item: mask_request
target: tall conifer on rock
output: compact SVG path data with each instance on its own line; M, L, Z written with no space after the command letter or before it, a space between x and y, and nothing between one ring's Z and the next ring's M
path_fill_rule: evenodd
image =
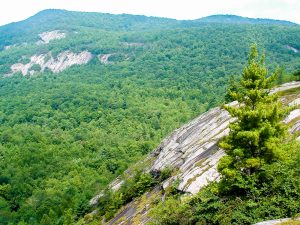
M241 195L246 194L251 189L255 189L263 178L264 174L263 166L274 162L279 159L280 153L280 149L279 145L285 134L286 129L282 122L285 111L275 95L269 95L271 85L275 80L278 74L279 69L270 75L265 65L265 55L259 56L256 45L253 45L249 55L248 64L243 70L238 91L230 91L231 98L238 101L239 106L235 107L228 105L224 108L234 117L238 119L230 125L230 134L219 144L225 151L227 156L223 157L218 165L218 169L222 176L220 184L220 190L225 192Z

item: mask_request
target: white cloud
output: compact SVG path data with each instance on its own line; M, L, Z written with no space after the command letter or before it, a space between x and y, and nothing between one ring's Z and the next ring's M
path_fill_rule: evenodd
M83 0L17 0L2 0L6 2L1 5L0 12L0 24L3 24L24 19L36 13L41 10L49 8L57 8L70 10L83 11L105 12L116 13L141 14L151 16L169 17L179 19L193 19L215 14L233 14L250 17L256 17L288 20L300 23L300 0Z

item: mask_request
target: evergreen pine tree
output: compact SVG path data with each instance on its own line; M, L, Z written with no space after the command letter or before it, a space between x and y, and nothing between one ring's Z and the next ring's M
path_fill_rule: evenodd
M297 70L292 74L297 77L295 78L298 80L300 80L300 69Z
M234 77L235 76L231 75L228 82L229 83L228 85L227 92L225 96L225 102L227 103L231 102L235 100L232 96L231 94L235 92L238 92L239 90L239 85L234 78Z
M277 77L279 70L276 70L273 74L269 75L264 63L264 54L259 58L257 47L253 45L249 56L248 63L243 72L240 82L241 88L237 91L230 91L229 93L232 99L239 102L239 107L225 106L230 115L238 119L230 125L230 134L219 144L225 151L227 156L223 157L218 165L218 169L222 176L222 179L220 183L221 191L233 193L237 195L242 195L247 193L249 189L256 188L263 176L263 165L272 163L278 159L280 150L279 145L285 133L285 128L281 121L285 113L276 95L269 95L271 85Z

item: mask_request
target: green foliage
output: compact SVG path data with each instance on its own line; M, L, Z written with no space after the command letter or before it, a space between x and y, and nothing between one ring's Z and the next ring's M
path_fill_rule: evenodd
M29 69L39 72L41 71L41 68L39 64L35 64Z
M105 219L108 220L112 218L117 211L122 206L131 201L135 198L143 194L152 187L157 184L157 180L156 180L149 174L141 171L137 171L133 178L127 178L122 184L119 190L114 192L110 190L106 190L103 195L99 200L98 204L99 214L101 216L105 215Z
M297 78L295 79L300 80L300 69L299 69L297 70L292 74Z
M158 203L158 204L154 209L150 211L150 215L152 218L149 224L152 225L162 225L160 224L169 225L178 225L180 224L185 225L192 224L191 222L192 214L190 210L188 208L180 199L174 197L170 197L165 200L165 201Z
M6 215L7 221L16 221L23 220L27 223L33 217L38 224L43 216L53 209L56 215L57 221L61 221L67 210L71 208L74 218L82 216L89 209L88 204L89 199L100 190L105 188L110 181L119 175L131 164L140 159L157 145L163 137L182 124L199 113L194 109L203 110L207 107L194 98L195 91L188 93L189 88L185 91L168 88L164 85L158 86L154 80L145 82L135 77L121 77L113 71L98 63L94 66L90 65L78 67L62 73L58 77L48 73L38 77L25 79L21 76L8 78L0 80L1 89L0 116L0 139L1 143L0 152L1 157L0 174L1 194L7 207L0 210ZM132 72L124 70L124 74L128 76Z
M108 183L149 152L167 135L178 127L206 110L223 102L226 88L227 74L235 74L243 67L248 45L255 41L268 52L270 68L274 68L279 63L284 63L287 71L294 71L298 66L300 55L285 49L286 43L299 49L300 37L300 30L298 26L270 23L259 25L234 23L224 24L196 21L180 21L140 16L99 14L95 13L80 13L55 10L46 10L20 23L9 24L0 28L0 75L9 73L11 65L18 62L27 63L32 55L51 53L53 57L66 50L77 52L87 50L95 55L118 53L110 58L114 64L102 65L96 57L87 65L75 66L57 75L51 73L47 69L36 77L23 77L20 73L0 80L0 224L16 224L20 221L29 224L36 224L52 222L60 225L68 221L77 220L89 210L88 202L91 197L107 187ZM68 36L64 39L51 41L49 44L37 45L38 34L57 29L64 31ZM142 192L151 182L146 179L136 188ZM124 43L142 43L133 47ZM3 50L6 45L16 45L9 49ZM128 190L128 199L135 196ZM35 65L32 69L39 71L39 66ZM112 212L122 203L116 203ZM123 197L118 202L126 202Z
M241 88L239 83L235 80L234 76L231 75L228 82L229 83L228 85L227 92L225 96L225 102L228 103L229 103L235 100L232 95L234 94L232 93L236 93L239 92Z
M172 173L173 170L169 167L166 167L162 169L160 173L159 180L162 181L166 180L167 178L171 177Z
M242 196L228 195L225 197L218 193L219 184L213 184L201 192L194 198L189 203L191 207L190 210L194 210L194 217L196 221L203 221L199 224L253 224L253 223L265 220L279 218L291 217L297 214L300 210L300 205L299 201L300 195L299 162L299 143L292 142L292 143L279 146L287 151L293 151L286 160L263 166L264 173L266 174L264 181L260 184L260 188L253 188L249 191L248 196Z
M285 128L281 122L286 111L282 107L280 103L276 101L278 96L269 94L269 89L272 83L277 78L277 71L270 75L264 64L264 55L260 59L255 45L253 46L250 53L247 67L243 70L241 81L241 89L237 91L233 91L229 92L231 97L239 102L239 107L225 106L231 115L238 120L230 125L231 132L220 145L225 151L227 155L219 162L218 169L223 177L221 183L222 191L238 195L245 194L259 183L259 179L264 179L264 173L261 169L263 165L272 163L280 158L280 150L278 147L284 138Z

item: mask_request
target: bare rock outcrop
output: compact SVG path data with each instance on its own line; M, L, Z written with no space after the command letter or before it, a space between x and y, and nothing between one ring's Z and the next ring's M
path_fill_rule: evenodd
M300 109L296 109L292 111L291 111L289 115L285 118L283 122L288 124L289 123L293 121L295 119L299 117L300 117Z
M39 33L39 37L42 39L36 43L38 44L48 44L50 41L55 40L66 38L66 32L59 30L55 30L53 31L44 32L40 34Z
M298 98L294 99L291 103L290 101L289 106L293 106L291 107L296 106L300 105L300 98Z
M194 194L198 192L201 188L206 185L211 181L218 179L219 175L216 168L219 160L224 156L224 152L218 147L218 141L229 133L229 126L230 122L234 121L226 110L217 107L210 110L192 121L186 125L176 130L172 135L165 139L153 154L158 155L151 169L152 173L168 168L175 169L178 171L176 175L164 182L164 188L170 185L175 180L179 181L178 189L182 191ZM236 102L232 104L237 104Z
M20 72L25 76L29 74L32 75L35 71L30 69L35 65L39 65L41 69L40 71L42 72L47 68L53 72L54 73L58 73L72 66L73 65L80 65L88 63L92 58L93 57L91 53L87 51L79 52L81 53L75 53L70 51L66 51L61 53L56 57L55 58L50 54L52 53L37 55L35 55L30 58L30 62L26 64L18 63L12 65L11 68L11 73L6 75L6 76L10 76L18 72Z
M8 50L17 46L16 44L12 44L14 45L10 45L4 46L4 50Z
M98 55L98 58L101 63L106 65L108 64L112 64L117 63L121 61L126 61L130 59L130 56L128 54L120 53L110 53L108 54L102 54ZM118 58L116 59L111 59L112 56L116 56Z
M285 222L298 221L300 221L300 218L293 219L291 218L284 218L282 219L272 220L261 222L254 224L255 225L274 225L278 224L278 225Z
M122 42L123 45L129 47L138 47L146 45L145 44L141 42Z
M298 53L299 51L299 50L289 45L286 45L286 48L289 50L293 51L294 53Z
M278 93L276 92L284 91L286 90L295 88L300 87L300 82L293 81L295 82L291 82L283 84L278 87L272 89L270 93L271 94Z
M84 51L79 53L75 53L68 51L66 51L59 54L56 59L55 59L51 57L51 59L45 63L45 67L50 69L52 72L57 73L58 73L72 66L73 65L80 65L88 63L92 58L92 54L90 52L86 51Z
M159 175L163 169L168 168L173 170L172 176L166 180L161 184L161 188L166 189L176 181L177 189L185 193L194 194L198 193L200 189L208 184L208 183L219 179L219 174L217 170L217 166L219 161L225 154L223 150L218 147L218 142L229 133L229 124L235 120L227 111L219 107L216 107L206 112L180 128L174 131L170 136L163 140L159 147L152 152L150 156L145 160L151 161L150 166L144 169L155 176ZM107 224L146 224L147 222L150 201L145 204L141 197L123 207L121 211ZM281 86L272 90L273 93L284 90L295 88L300 86L300 82L293 82ZM284 122L288 123L298 117L299 109L294 109L287 117ZM296 121L290 130L291 134L300 130L300 118L298 122ZM163 197L157 188L143 195L147 200L149 193L155 193L156 196L163 199ZM110 184L116 191L119 187L120 177ZM293 101L298 102L297 95L285 102L287 105ZM93 206L101 196L97 196L98 198L94 198ZM238 102L234 102L229 105L238 106ZM136 219L140 219L138 223L134 223ZM144 210L140 211L137 209L142 209L144 205ZM294 103L294 107L299 104Z
M109 54L104 54L98 55L98 59L99 59L101 63L106 64L108 64L113 63L109 61L109 58L117 53L111 53Z

